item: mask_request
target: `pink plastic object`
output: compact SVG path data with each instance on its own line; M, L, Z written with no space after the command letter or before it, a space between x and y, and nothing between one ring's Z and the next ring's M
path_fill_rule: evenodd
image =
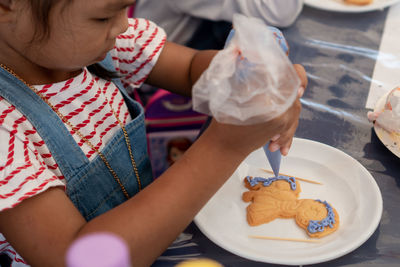
M66 267L86 267L90 266L103 267L131 267L128 245L121 238L115 235L107 233L96 233L84 236L74 242L67 251L66 260Z

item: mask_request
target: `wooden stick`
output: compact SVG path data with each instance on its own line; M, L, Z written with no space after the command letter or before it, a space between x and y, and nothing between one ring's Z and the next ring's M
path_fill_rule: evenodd
M298 180L314 184L323 185L322 183L315 181L302 178L293 176L292 175L282 174L284 173L279 173L279 175L287 176L292 177L293 177ZM273 171L271 171L264 169L260 169L268 173L274 174Z
M272 237L266 236L255 236L249 235L250 238L261 239L272 240L285 241L302 242L313 243L317 243L321 241L319 240L304 239L290 238Z

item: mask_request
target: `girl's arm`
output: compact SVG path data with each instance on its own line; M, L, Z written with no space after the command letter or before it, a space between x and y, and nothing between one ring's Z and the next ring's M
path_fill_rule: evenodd
M289 142L293 136L297 126L300 109L299 99L281 116L266 123L249 126L236 126L220 124L213 120L207 129L177 162L145 189L124 203L88 222L87 223L61 188L52 188L38 195L23 201L16 207L0 212L0 231L25 260L32 266L63 266L66 250L76 238L91 232L108 231L119 235L129 243L133 266L149 266L173 241L193 219L199 210L233 173L243 159L251 152L264 144L274 136L280 134L279 142ZM167 88L175 88L177 92L189 94L193 82L208 65L215 51L205 51L199 52L168 43L160 56L159 60L148 80Z
M24 259L32 266L62 266L66 251L73 240L86 233L104 231L112 232L122 237L128 242L134 266L149 266L187 226L200 209L233 172L244 157L246 153L227 150L215 135L207 131L204 135L190 147L186 154L160 177L142 191L121 205L102 215L90 221L86 222L61 188L49 189L39 195L23 201L16 207L0 213L0 231Z
M75 239L87 233L105 231L115 233L123 238L129 243L133 266L149 266L173 241L187 226L201 208L232 174L241 162L249 153L263 144L282 129L289 131L293 134L296 128L300 105L298 100L289 111L276 120L263 124L244 127L221 124L213 121L206 131L187 151L176 163L146 188L124 203L87 223L61 188L52 188L38 195L23 201L17 207L0 212L0 231L25 260L32 266L63 266L65 254L67 249Z
M146 83L162 88L181 95L191 96L191 90L194 83L199 78L201 74L208 66L214 56L217 52L217 50L204 50L202 51L196 50L167 41L158 59L156 64L147 78Z

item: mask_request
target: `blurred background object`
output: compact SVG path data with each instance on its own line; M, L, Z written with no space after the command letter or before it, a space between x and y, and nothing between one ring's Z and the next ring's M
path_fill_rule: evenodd
M81 237L74 242L67 251L66 260L66 267L87 267L91 266L102 267L128 267L132 266L130 260L130 253L127 245L123 239L111 233L93 233Z

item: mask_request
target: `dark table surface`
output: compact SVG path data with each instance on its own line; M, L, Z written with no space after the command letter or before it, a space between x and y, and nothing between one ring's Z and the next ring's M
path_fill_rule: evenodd
M383 212L381 221L375 232L363 245L346 255L331 261L309 266L400 266L400 214L399 210L400 198L400 159L388 150L379 140L366 116L368 110L365 107L387 15L388 9L357 14L337 13L305 7L293 26L283 31L291 49L290 58L293 63L300 63L306 68L309 84L302 101L303 108L298 129L295 136L320 142L344 151L363 165L373 176L381 190L383 201ZM193 234L193 241L199 244L199 248L205 257L214 259L226 266L237 267L278 266L271 264L251 261L235 255L215 245L193 223L186 231Z

